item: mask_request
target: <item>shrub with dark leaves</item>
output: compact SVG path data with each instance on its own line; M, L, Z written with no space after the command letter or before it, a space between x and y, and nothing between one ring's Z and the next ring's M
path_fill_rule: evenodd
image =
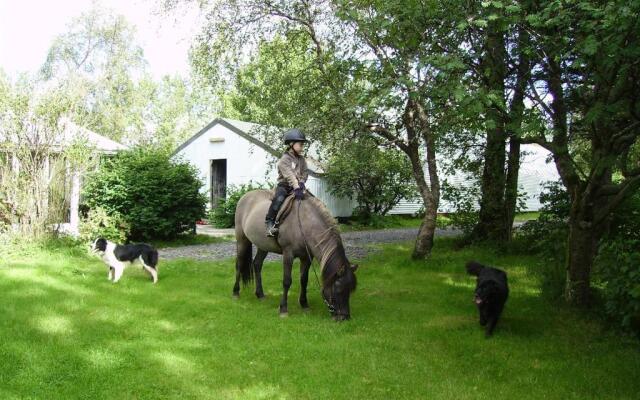
M205 213L206 196L200 192L203 185L194 166L184 162L171 160L169 152L159 149L136 149L131 151L121 152L113 158L105 161L98 170L91 174L85 182L83 195L85 206L91 209L102 208L108 216L118 216L130 229L129 240L171 239L193 227L196 221L204 217Z

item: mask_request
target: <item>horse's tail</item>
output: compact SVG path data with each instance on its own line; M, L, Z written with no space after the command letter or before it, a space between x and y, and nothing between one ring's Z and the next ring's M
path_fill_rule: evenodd
M252 255L252 244L246 237L242 240L238 240L237 243L236 272L240 274L243 284L246 285L253 280Z

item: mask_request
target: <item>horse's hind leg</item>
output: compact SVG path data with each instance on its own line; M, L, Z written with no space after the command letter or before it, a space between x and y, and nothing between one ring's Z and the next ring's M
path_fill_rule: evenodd
M233 297L239 297L240 287L240 279L246 285L252 278L253 273L251 264L252 254L252 244L246 237L238 239L236 245L237 249L236 266L236 280L233 289Z
M289 252L284 251L283 254L283 293L280 305L280 316L284 317L288 316L288 307L287 302L288 292L292 282L291 271L292 273L293 259L293 255Z
M300 271L300 277L301 289L299 298L299 302L301 306L304 310L309 310L309 306L307 298L308 275L312 259L303 257L301 258Z
M255 293L258 299L263 299L265 295L264 294L262 285L261 274L263 263L268 253L268 252L258 249L257 253L253 261L254 274L255 278L256 288Z

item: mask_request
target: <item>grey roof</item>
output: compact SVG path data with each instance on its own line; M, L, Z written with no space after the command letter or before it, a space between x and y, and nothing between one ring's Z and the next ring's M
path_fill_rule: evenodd
M264 126L258 124L226 118L216 118L177 148L171 155L175 155L188 146L197 139L216 125L220 124L253 144L261 148L278 159L283 153L275 149L262 141L257 139L249 133L253 130ZM318 161L310 157L306 157L309 172L313 175L321 174L322 169Z
M60 151L76 141L84 141L87 146L99 152L112 154L122 150L127 150L128 147L111 139L76 124L69 117L62 117L58 123L60 131L55 133L55 135L48 139L48 144L52 147L54 151ZM18 141L15 136L4 137L0 133L0 142L7 141L15 143Z

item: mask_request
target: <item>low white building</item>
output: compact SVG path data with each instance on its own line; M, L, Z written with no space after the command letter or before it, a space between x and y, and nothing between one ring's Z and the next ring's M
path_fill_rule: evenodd
M226 197L227 186L246 184L250 182L274 185L277 177L276 162L284 149L277 150L257 138L255 133L262 127L256 124L229 119L219 118L210 123L174 151L174 156L184 159L194 165L200 172L205 189L210 196L210 206L216 203L217 199ZM544 182L559 179L554 163L546 163L548 151L537 145L522 145L523 154L519 175L519 189L527 193L526 211L535 211L541 207L538 198ZM322 176L322 167L312 158L307 158L310 174L307 185L310 191L324 202L335 217L349 217L357 205L355 201L337 197L329 193L326 180ZM389 214L416 214L422 207L421 199L413 201L401 201ZM477 184L461 173L450 176L440 176L442 183L446 178L451 185L459 186ZM453 206L441 199L439 211L444 213L454 211Z
M543 190L543 185L548 182L557 181L560 179L555 164L550 156L550 152L539 145L535 144L525 144L521 146L521 162L519 170L518 183L518 192L523 195L524 207L521 211L538 211L542 206L539 200L540 195ZM451 185L459 188L474 185L480 185L479 179L471 179L468 175L461 173L451 175L441 174L440 179L441 184L446 180ZM391 210L389 214L414 214L420 211L422 207L422 201L419 199L414 201L408 201L404 200L400 201L398 205ZM454 205L441 198L439 206L438 212L443 213L449 213L455 211Z
M55 225L57 230L74 235L79 234L79 209L81 189L83 174L87 171L82 171L67 161L61 156L68 147L79 143L88 151L89 157L96 158L113 155L120 151L128 149L128 147L76 124L67 118L62 118L58 123L59 131L55 133L40 133L41 138L29 137L19 140L15 137L5 137L0 134L0 161L6 163L11 175L20 171L21 167L20 159L12 151L16 144L22 142L23 147L26 143L33 143L33 150L45 155L40 163L42 167L39 177L45 190L56 187L56 192L64 206L64 217ZM7 187L5 179L12 179L12 176L0 176L0 186ZM44 202L43 208L51 201L52 193L40 199ZM12 193L5 193L6 201L12 201Z
M251 182L260 184L275 185L277 178L276 162L282 154L284 148L277 150L252 135L259 129L258 125L237 120L218 118L210 123L180 146L174 152L174 156L189 162L198 169L206 191L210 197L210 206L214 205L218 199L226 197L227 187L232 185L237 186ZM356 204L348 199L339 198L329 193L326 182L322 177L322 169L318 162L308 156L309 177L306 185L309 191L325 203L334 217L350 217Z

